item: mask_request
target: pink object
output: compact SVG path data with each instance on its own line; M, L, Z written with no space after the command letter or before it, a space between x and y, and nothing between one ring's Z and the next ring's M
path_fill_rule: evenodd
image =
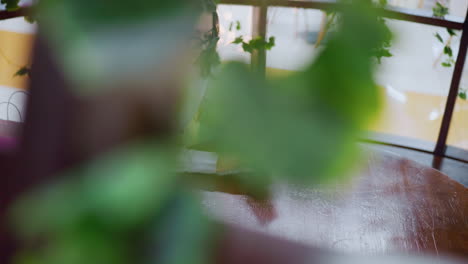
M2 150L12 148L16 146L17 140L15 138L9 137L4 137L0 136L0 150Z
M17 138L15 137L15 133L18 132L20 125L19 123L4 120L0 120L0 151L7 150L16 147L17 143Z

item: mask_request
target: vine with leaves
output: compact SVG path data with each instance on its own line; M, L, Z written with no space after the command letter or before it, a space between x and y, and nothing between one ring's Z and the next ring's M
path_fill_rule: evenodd
M276 37L272 36L267 40L265 40L265 38L260 36L252 39L247 42L245 41L244 40L242 36L235 38L235 40L231 43L236 44L241 44L244 51L250 53L251 53L256 50L271 50L275 45L275 38Z
M377 16L377 20L376 23L380 25L383 30L384 38L380 46L373 48L373 55L377 61L378 64L381 64L382 58L388 58L393 56L390 50L392 43L392 34L391 30L387 27L386 20L381 16ZM339 19L339 17L335 11L325 11L324 16L323 25L316 42L315 47L317 47L321 44L327 33L331 31L331 29L336 29L336 25ZM387 0L380 0L374 4L378 8L384 9L388 4Z
M261 36L256 37L248 41L245 40L245 37L241 36L239 36L235 38L235 40L231 43L237 45L241 45L244 52L252 53L257 50L271 50L275 45L275 38L276 37L272 36L267 40ZM235 23L231 22L229 27L229 31L233 31L234 25L236 31L240 31L242 27L240 21L236 21Z
M452 46L453 39L457 36L457 32L454 30L449 28L445 28L448 34L448 38L444 39L438 31L434 35L439 42L443 44L443 49L439 55L436 59L434 63L434 68L440 63L441 66L449 68L455 65L456 61L453 52ZM449 14L449 8L440 2L436 2L434 7L432 8L433 16L438 18L445 19L445 16ZM461 87L460 86L458 93L458 98L465 100L467 99L467 90ZM443 56L446 59L442 60Z
M207 32L202 33L202 37L197 37L199 49L201 50L199 55L196 60L196 63L199 67L200 71L200 75L204 78L209 77L212 73L213 69L220 65L221 63L220 57L217 51L217 45L220 38L219 35L219 18L217 12L217 3L213 0L204 0L203 3L204 4L203 8L204 12L211 14L212 18L212 25L211 29Z
M374 49L374 53L373 51L374 56L379 64L381 63L382 58L386 57L387 58L392 57L393 55L390 51L390 50L392 43L392 33L390 29L388 27L384 18L378 15L377 20L377 21L381 26L383 30L384 36L384 38L381 45ZM377 5L378 8L384 8L388 5L387 0L379 0L378 4Z

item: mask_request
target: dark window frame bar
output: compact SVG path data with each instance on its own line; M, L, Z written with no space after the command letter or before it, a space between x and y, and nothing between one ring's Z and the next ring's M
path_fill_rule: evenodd
M370 132L363 141L399 147L433 154L437 156L446 157L466 162L468 162L468 150L461 149L453 146L447 146L446 143L455 104L458 93L458 87L462 76L464 64L468 47L468 25L467 21L468 15L463 22L457 21L459 18L447 16L448 20L434 17L427 11L390 7L382 10L382 15L388 18L434 26L449 28L457 30L463 30L462 37L448 96L445 108L442 124L438 136L437 143L427 142L399 136L382 133ZM252 31L257 36L266 36L266 11L269 6L327 10L337 6L337 1L318 0L314 1L294 0L221 0L220 4L242 5L254 6L253 27ZM28 15L34 7L26 6L14 11L0 11L0 21L4 20ZM266 65L266 54L257 54L252 57L253 62L261 68L259 72L264 72Z
M435 26L444 27L462 31L464 22L456 20L460 20L460 18L450 16L446 16L447 19L433 17L431 13L423 10L415 10L403 8L388 7L382 10L382 15L388 18L406 21ZM312 9L329 10L338 5L337 1L316 0L312 1L296 0L221 0L219 4L236 5L261 6L276 7L286 7L297 8Z
M447 100L442 122L436 147L434 151L436 155L440 156L445 155L447 146L447 140L453 113L458 95L459 89L460 84L463 73L467 52L468 46L468 23L465 21L463 28L458 54L453 74L450 88L449 93ZM468 16L468 10L467 12L467 18Z
M0 21L3 20L11 19L13 18L26 16L31 13L31 7L27 6L23 7L20 8L20 9L13 11L8 11L4 10L0 11Z

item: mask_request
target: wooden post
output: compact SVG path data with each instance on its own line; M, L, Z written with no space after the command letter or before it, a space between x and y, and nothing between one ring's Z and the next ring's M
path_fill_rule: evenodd
M267 12L268 8L266 4L262 4L259 6L253 7L252 26L252 38L261 37L266 40L267 22ZM266 68L266 49L256 50L252 52L251 59L251 64L253 71L258 73L264 76Z

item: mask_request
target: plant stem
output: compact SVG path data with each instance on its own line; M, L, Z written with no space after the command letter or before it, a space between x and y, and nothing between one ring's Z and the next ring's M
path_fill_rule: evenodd
M334 13L332 14L330 19L328 19L328 17L327 13L323 12L321 24L321 28L315 44L315 48L317 48L321 43L329 29L331 24L332 24L336 14Z

